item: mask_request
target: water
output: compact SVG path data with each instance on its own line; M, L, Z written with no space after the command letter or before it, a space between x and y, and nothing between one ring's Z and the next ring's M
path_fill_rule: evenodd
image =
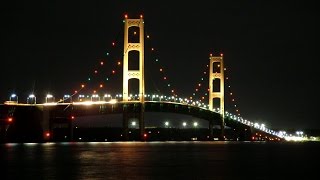
M284 142L280 143L260 142L217 142L114 142L92 143L85 142L69 143L33 143L17 144L0 144L1 179L122 179L178 179L286 179L292 177L306 179L315 175L319 177L320 143L294 143Z

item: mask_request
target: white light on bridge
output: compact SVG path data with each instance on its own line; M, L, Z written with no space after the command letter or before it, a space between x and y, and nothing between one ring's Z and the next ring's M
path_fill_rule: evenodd
M116 99L112 99L108 102L111 104L116 104L117 102L117 100Z
M54 102L48 102L50 103L45 103L42 105L47 106L54 106L58 104Z
M182 126L183 125L184 128L187 124L186 122L183 122Z
M27 99L27 103L30 104L36 104L36 96L34 94L30 94Z
M18 100L18 96L15 94L11 94L10 99L9 97L9 101L16 101L17 104Z
M296 131L296 134L301 136L302 134L303 136L303 132L301 131Z
M299 136L285 136L285 138L284 136L285 140L290 141L302 141L306 140L306 138Z
M45 99L45 103L53 103L54 100L53 95L49 94L47 94Z
M197 121L196 123L195 121L193 124L194 127L197 127L198 125Z
M47 94L46 98L52 98L53 96L54 95L48 94Z
M165 123L165 126L169 126L169 122L167 120Z

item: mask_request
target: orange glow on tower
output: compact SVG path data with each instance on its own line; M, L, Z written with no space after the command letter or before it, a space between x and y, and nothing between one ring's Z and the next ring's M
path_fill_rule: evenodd
M8 120L9 123L13 122L13 118L11 117L9 117Z

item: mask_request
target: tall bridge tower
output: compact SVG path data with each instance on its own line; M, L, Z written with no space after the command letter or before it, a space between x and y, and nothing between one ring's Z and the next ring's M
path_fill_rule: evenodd
M224 130L224 67L223 56L221 53L221 56L214 56L210 55L209 60L210 58L210 62L209 69L210 67L209 80L209 110L213 110L214 103L214 99L219 98L220 100L220 107L219 107L221 115L222 120L221 129L223 134ZM218 79L221 82L217 82Z
M139 79L139 99L141 103L140 106L139 124L140 134L141 139L143 139L145 134L144 111L145 110L144 103L145 88L144 73L144 24L143 17L144 16L140 15L140 19L128 19L126 14L124 22L124 43L123 74L123 101L128 101L129 85L129 79ZM129 53L132 51L138 51L139 55L139 68L134 70L129 70ZM129 42L129 32L130 27L139 27L139 42ZM123 122L124 132L123 132L125 139L128 139L128 120L131 116L127 114L127 106L124 107Z
M125 17L124 24L124 48L123 69L123 101L128 101L128 95L129 91L128 82L131 79L138 79L139 81L139 96L140 102L144 102L145 87L144 76L144 24L143 17L141 14L140 19L128 19L126 15ZM129 70L128 62L129 60L129 52L132 51L138 51L139 53L139 69L137 70ZM139 29L139 41L140 42L136 43L129 42L129 28L132 27L138 27Z

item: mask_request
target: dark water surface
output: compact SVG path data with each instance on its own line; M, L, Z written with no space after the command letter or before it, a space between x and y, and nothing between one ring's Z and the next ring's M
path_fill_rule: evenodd
M234 179L312 179L309 177L316 176L318 180L320 173L320 143L310 142L299 143L289 142L274 143L264 142L217 142L117 142L95 143L82 142L72 143L51 143L0 144L1 179L140 179Z

